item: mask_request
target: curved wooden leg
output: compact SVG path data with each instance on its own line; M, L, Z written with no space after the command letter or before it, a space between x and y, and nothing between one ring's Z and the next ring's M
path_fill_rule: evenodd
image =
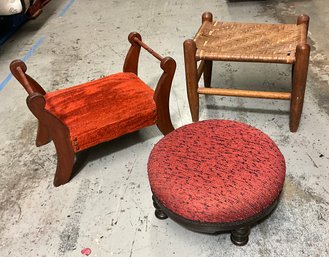
M55 187L62 185L66 183L70 180L72 174L75 158L75 152L72 146L69 134L69 130L63 124L53 122L53 129L51 133L51 136L55 145L57 156L57 167L53 183ZM79 151L78 145L76 145L76 150Z
M196 45L194 41L190 39L184 42L184 58L185 64L186 82L188 98L189 105L193 122L197 122L199 119L199 96L197 91L198 87L197 74L197 63L195 53L196 55Z
M39 122L38 124L38 128L36 140L36 144L38 147L46 144L50 142L51 140L51 138L48 131L47 127Z
M156 210L155 211L155 215L158 219L163 220L168 218L168 217L161 209L154 199L154 198L152 195L153 205L154 206Z
M209 88L210 87L211 87L212 68L213 62L211 61L205 61L205 66L203 75L204 77L204 86Z
M72 174L74 163L75 158L75 154L65 147L61 148L56 147L57 157L57 167L53 183L55 187L57 187L66 183L70 180Z
M235 245L240 246L246 245L248 243L250 231L250 227L248 226L246 227L242 227L238 229L232 231L231 234L231 240Z
M134 41L135 36L137 39L142 40L141 36L139 33L135 32L131 32L128 37L128 39L131 44L131 46L127 54L125 59L123 68L123 72L131 72L137 75L138 73L138 63L140 54L141 46Z
M176 63L173 59L169 57L165 57L161 62L161 67L164 71L158 82L154 95L154 100L156 104L157 108L157 119L156 123L160 131L165 135L169 133L174 130L174 128L171 121L169 107L169 103L171 87L176 68Z
M56 146L55 139L54 142L56 147L57 157L57 167L53 183L55 187L62 185L66 183L70 180L72 173L74 164L75 156L74 152L64 146Z
M293 78L291 98L290 113L290 132L296 132L298 128L300 120L303 107L304 97L306 84L309 61L310 47L307 43L302 45L298 45L296 51L296 61L293 67Z

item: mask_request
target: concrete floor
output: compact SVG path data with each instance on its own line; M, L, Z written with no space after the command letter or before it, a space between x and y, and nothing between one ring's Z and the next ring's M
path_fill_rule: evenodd
M329 110L328 69L329 43L328 39L329 6L325 0L243 1L228 2L224 0L195 1L145 1L104 1L100 0L78 1L58 0L50 3L39 18L24 25L1 49L0 78L3 88L0 93L0 256L82 256L80 250L88 246L92 251L91 256L253 256L329 256L329 178L328 173L329 155L328 144ZM302 120L297 133L290 133L288 127L288 115L289 105L288 101L259 100L217 97L201 97L201 119L219 118L238 120L252 125L264 131L277 143L286 158L287 174L283 195L276 211L266 220L252 229L249 245L237 247L230 242L229 234L211 235L198 234L187 230L170 220L161 221L155 218L146 171L147 158L153 146L162 136L156 127L151 127L91 149L86 166L65 186L54 188L52 182L56 165L55 150L53 144L37 148L33 145L37 122L25 105L26 92L9 74L8 66L11 60L24 57L27 61L29 73L49 91L93 79L121 70L123 60L129 45L126 39L129 32L138 30L146 42L164 56L169 55L176 59L178 66L171 94L171 111L173 123L177 127L191 122L186 95L182 47L183 41L193 36L200 24L200 15L207 10L212 11L216 19L231 21L262 22L285 22L294 23L298 14L307 12L311 17L309 37L312 48L309 76ZM260 88L288 90L291 72L289 66L256 64L216 63L214 67L213 82L218 85L249 87L256 84ZM142 54L140 77L153 86L161 72L156 61L146 54Z

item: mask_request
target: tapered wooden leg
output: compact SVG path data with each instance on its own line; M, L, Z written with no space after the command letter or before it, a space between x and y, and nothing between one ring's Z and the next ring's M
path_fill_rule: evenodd
M155 211L155 216L159 219L163 220L168 218L168 217L161 209L154 199L154 198L152 195L153 205L154 206L156 210Z
M205 63L204 74L203 72L204 80L204 86L206 87L210 87L211 85L212 66L212 61L208 60L206 60ZM204 12L202 15L202 23L207 22L211 22L213 21L213 17L212 13L208 12Z
M37 146L41 146L46 144L50 142L51 141L51 137L50 136L47 127L39 122L38 124L38 128L36 140L36 144Z
M298 128L303 107L304 98L307 76L309 62L310 48L308 44L297 45L296 52L296 61L293 68L293 78L291 98L290 115L290 132L296 132Z
M249 239L250 229L250 228L248 225L247 227L243 227L235 230L231 232L231 240L235 245L242 246L247 244Z
M211 87L211 82L212 70L212 66L213 62L211 61L205 61L205 66L203 75L204 77L204 86L207 87Z
M198 87L197 76L197 71L196 50L196 46L194 41L190 39L184 42L184 54L185 68L186 80L187 90L189 105L193 122L197 122L199 119L199 96L197 92Z
M302 42L306 43L307 41L307 36L309 24L309 20L310 20L309 16L305 14L301 14L303 15L298 16L297 21L297 25L304 24L305 24L305 29L302 34Z

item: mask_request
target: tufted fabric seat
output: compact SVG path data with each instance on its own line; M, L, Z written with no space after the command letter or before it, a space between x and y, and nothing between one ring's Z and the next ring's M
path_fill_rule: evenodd
M48 93L45 95L46 101L46 109L52 113L64 123L69 128L72 146L76 152L86 149L90 147L151 125L156 124L156 105L153 99L154 91L133 73L122 72L76 86Z
M148 165L148 173L151 189L157 203L176 217L182 218L189 222L196 222L201 226L205 224L237 224L260 216L277 201L283 186L285 175L285 160L277 146L269 137L259 130L243 123L225 120L209 120L186 125L168 134L155 145L150 155Z

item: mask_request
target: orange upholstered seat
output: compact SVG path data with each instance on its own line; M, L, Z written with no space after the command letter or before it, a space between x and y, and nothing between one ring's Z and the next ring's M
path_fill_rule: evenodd
M120 72L106 77L73 87L48 93L45 95L46 101L46 109L62 121L69 129L73 150L77 152L128 133L141 129L141 128L156 124L156 105L153 99L154 91L133 73Z

